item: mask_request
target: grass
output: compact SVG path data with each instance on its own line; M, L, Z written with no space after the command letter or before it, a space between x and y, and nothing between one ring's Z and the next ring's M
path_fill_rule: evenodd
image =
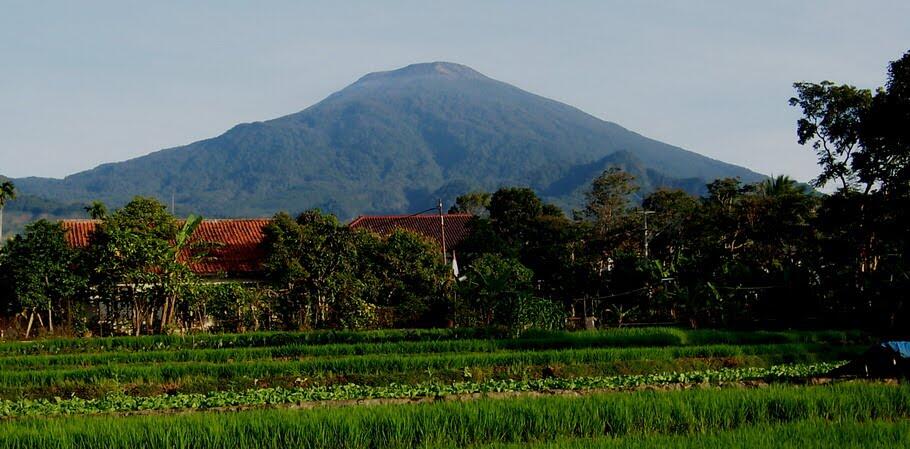
M260 332L237 334L204 334L185 336L157 336L53 339L24 342L0 342L0 356L75 353L96 353L126 351L146 351L272 347L302 345L355 345L409 342L433 342L475 339L496 340L501 349L527 349L550 348L670 346L724 344L844 343L868 343L870 337L858 331L738 331L716 330L686 330L675 328L620 328L598 331L575 332L553 331L533 331L518 339L504 339L500 332L482 329L421 329L358 331Z
M810 386L785 385L795 379L828 371L829 365L804 365L853 358L866 348L872 337L855 331L741 331L638 328L583 332L532 332L513 340L494 331L467 329L287 332L214 335L55 339L30 342L0 342L0 419L0 448L262 448L486 448L608 448L781 447L782 438L794 447L901 447L910 432L910 387L870 383ZM320 407L305 410L256 408L343 401L387 399L397 402L429 397L421 404ZM743 385L756 378L770 381L771 387L669 391L692 386ZM451 394L482 398L472 401L432 401ZM553 390L588 391L580 397L545 395ZM623 390L651 387L662 391L598 393L589 390ZM501 392L509 393L497 400L486 395ZM543 396L512 395L532 391ZM118 416L138 412L158 415ZM236 407L256 410L223 412ZM784 368L772 368L779 364L798 364Z
M349 332L262 333L230 335L127 337L0 343L0 377L0 399L71 397L97 398L113 392L144 396L275 387L324 386L353 383L376 387L400 382L406 384L517 379L521 380L552 376L572 378L688 371L740 367L767 367L778 364L826 362L851 358L863 350L866 336L854 331L780 332L749 332L663 328L637 328L582 332L533 332L517 339L494 338L495 332L467 329L400 330Z
M680 435L657 435L591 438L587 439L569 439L545 443L499 444L474 446L475 449L722 449L739 448L762 449L894 449L910 446L910 421L894 421L832 422L820 419L812 419L783 424L748 426L734 430L721 432L692 433Z
M7 398L33 391L62 386L73 386L111 382L118 384L155 384L174 383L189 379L212 380L208 384L248 387L257 380L281 379L293 381L329 379L345 382L357 377L370 379L385 378L394 381L398 372L403 380L451 378L434 374L440 372L466 377L485 374L484 370L496 370L495 376L502 378L540 377L547 367L557 366L556 375L592 375L630 374L628 367L658 368L663 361L665 368L684 368L679 362L694 359L730 359L754 357L754 364L766 366L773 364L842 360L859 352L863 348L854 346L835 347L813 344L739 346L725 345L654 348L599 348L529 351L504 351L489 353L458 353L401 355L381 354L358 356L307 358L300 360L275 360L271 359L221 362L112 363L101 365L58 367L39 369L3 370L0 374L0 395ZM587 368L586 372L563 370L561 366Z
M252 411L232 413L199 413L169 416L43 418L0 422L0 448L165 448L306 448L329 447L356 449L363 448L462 447L498 443L537 443L569 439L636 438L664 435L701 435L753 426L771 426L815 420L867 423L902 420L910 417L910 387L875 384L851 384L823 387L803 387L781 386L749 390L701 390L595 395L577 398L549 397L389 406Z
M6 372L19 371L81 369L97 366L107 366L146 364L215 363L234 363L271 360L290 361L325 360L334 367L349 365L351 360L365 360L378 359L392 361L410 357L418 359L422 356L428 360L462 359L468 357L477 360L489 357L505 357L511 360L535 360L541 363L562 362L584 363L595 357L599 360L664 360L697 357L728 357L776 353L783 355L824 352L850 354L865 347L856 345L833 345L810 343L764 344L751 345L721 344L666 347L604 347L556 348L548 347L503 349L501 345L480 340L468 340L459 342L432 342L321 346L293 345L283 347L133 352L0 357L0 369Z

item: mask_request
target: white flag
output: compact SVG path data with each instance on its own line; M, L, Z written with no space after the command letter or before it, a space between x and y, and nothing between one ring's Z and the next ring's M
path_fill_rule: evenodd
M453 250L452 257L452 268L454 276L457 282L458 281L463 281L467 279L467 277L465 276L460 276L460 273L455 253Z

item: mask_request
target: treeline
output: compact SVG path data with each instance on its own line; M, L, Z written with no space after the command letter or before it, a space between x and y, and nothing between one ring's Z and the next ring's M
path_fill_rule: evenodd
M26 338L39 328L48 333L104 335L158 333L204 329L231 331L287 329L427 326L444 325L446 289L451 289L447 268L433 244L414 234L402 231L383 238L344 226L333 216L310 210L293 219L285 214L277 214L265 230L265 278L253 283L214 278L203 279L193 273L190 266L206 259L213 243L191 239L202 218L192 216L180 222L158 200L138 197L123 207L109 214L97 203L91 213L99 221L86 248L68 247L61 224L42 220L29 225L23 233L10 240L0 252L0 286L9 329Z
M467 245L475 279L493 277L482 267L497 266L513 274L501 279L502 291L528 293L554 301L573 316L594 316L603 323L654 322L687 322L694 326L737 326L778 324L784 326L858 326L889 330L905 328L910 323L906 295L910 287L907 247L910 223L910 52L890 64L887 85L874 91L828 82L795 84L796 96L789 101L804 113L797 125L798 141L816 151L821 172L811 187L837 189L825 195L784 176L747 186L732 178L709 183L707 196L698 199L676 190L659 190L646 195L639 206L629 202L637 190L634 178L618 169L608 170L593 182L584 208L568 218L557 208L543 203L530 189L502 189L492 195L477 193L460 197L454 209L480 214Z
M192 217L180 223L157 201L141 197L110 214L98 203L89 212L101 221L86 249L69 248L60 225L39 220L6 244L0 253L0 309L18 335L31 336L36 328L49 332L93 335L156 333L202 329L225 331L288 329L463 326L498 328L514 334L529 328L560 328L569 325L619 325L637 322L687 323L692 326L853 326L898 329L910 323L904 296L909 289L907 238L910 232L910 52L890 65L888 84L875 92L831 83L798 83L791 104L804 112L798 123L798 140L817 151L821 173L812 186L837 188L827 195L782 176L746 186L734 178L710 182L706 197L697 198L675 189L647 193L639 205L630 200L638 194L634 177L614 167L593 181L583 208L568 215L526 188L503 188L493 193L475 192L459 197L451 211L476 214L458 258L463 270L456 276L433 243L403 230L384 238L347 227L331 216L312 209L294 218L281 212L266 226L264 280L255 284L201 282L187 266L196 258L205 258L207 249L190 238L200 219Z

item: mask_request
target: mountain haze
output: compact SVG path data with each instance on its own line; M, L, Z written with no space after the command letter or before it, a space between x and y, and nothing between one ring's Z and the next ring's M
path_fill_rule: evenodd
M411 65L394 71L371 73L303 111L271 120L238 125L217 137L122 162L108 164L61 179L25 178L14 181L24 193L62 202L87 202L98 199L118 206L136 195L154 195L169 203L173 194L179 214L196 212L211 216L263 216L279 210L297 211L316 206L346 218L365 213L397 213L428 209L438 196L448 200L471 189L493 189L505 185L531 186L549 200L566 207L576 206L589 181L610 165L619 165L639 176L646 190L662 185L676 186L700 194L704 183L719 177L739 177L748 182L762 179L757 173L648 138L564 104L537 96L458 64L437 62Z

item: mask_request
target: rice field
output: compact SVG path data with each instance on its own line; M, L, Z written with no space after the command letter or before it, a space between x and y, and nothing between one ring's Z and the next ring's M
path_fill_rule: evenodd
M861 353L874 339L856 331L746 332L644 328L578 332L539 332L512 339L492 331L467 329L281 333L45 340L34 342L0 342L0 448L165 448L319 448L458 448L793 447L910 447L910 387L894 382L828 379L827 372Z

